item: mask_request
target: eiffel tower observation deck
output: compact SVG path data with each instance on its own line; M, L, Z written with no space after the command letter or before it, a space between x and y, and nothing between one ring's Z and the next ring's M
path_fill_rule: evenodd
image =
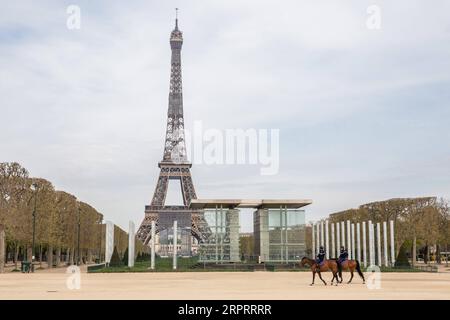
M178 224L182 230L189 230L182 238L186 244L185 254L189 254L190 247L189 243L192 236L201 242L201 234L197 222L202 219L201 212L190 210L189 205L191 200L197 198L190 171L191 165L187 158L185 141L183 103L181 57L181 52L183 41L183 35L178 26L178 16L175 21L175 27L170 36L171 58L171 69L167 121L163 158L159 163L160 173L151 203L145 207L145 217L137 233L138 238L145 243L149 243L151 236L151 222L155 221L156 229L159 239L168 238L173 221L177 220ZM176 180L181 186L182 205L165 205L170 180Z

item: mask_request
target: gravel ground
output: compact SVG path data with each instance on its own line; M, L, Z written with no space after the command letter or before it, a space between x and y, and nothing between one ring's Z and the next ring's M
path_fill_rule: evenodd
M324 274L324 279L329 283L326 287L317 277L315 286L310 286L311 274L306 272L243 272L135 273L87 274L83 268L80 274L80 289L69 290L66 283L71 275L65 273L65 269L60 268L38 272L33 274L11 273L0 274L0 299L188 299L199 299L203 300L214 299L450 299L450 273L381 273L381 289L369 289L356 274L352 284L341 284L337 286L330 286L331 273ZM344 273L344 281L349 279L349 274Z

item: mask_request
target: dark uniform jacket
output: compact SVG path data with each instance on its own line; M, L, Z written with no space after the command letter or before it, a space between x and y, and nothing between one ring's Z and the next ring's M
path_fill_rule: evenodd
M317 256L316 261L316 262L320 264L321 263L322 263L325 257L325 255L326 255L324 250L320 250Z
M347 260L348 258L348 253L345 249L340 255L338 259L338 262L341 263Z

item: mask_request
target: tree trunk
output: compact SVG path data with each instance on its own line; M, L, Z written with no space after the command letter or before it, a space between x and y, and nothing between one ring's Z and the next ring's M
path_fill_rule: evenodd
M17 243L15 244L14 261L15 265L15 269L18 269L18 263L19 247L19 243Z
M66 254L65 261L68 265L70 261L70 248L67 248L66 250Z
M8 262L8 260L10 256L10 245L9 245L5 243L5 264L9 263Z
M414 267L416 263L416 242L417 240L415 235L413 239L412 250L412 266Z
M70 251L71 252L70 259L70 265L74 265L74 253L75 251L72 247Z
M43 254L42 245L40 245L39 248L39 265L41 269L42 267L42 262Z
M16 263L16 259L17 261L15 254L15 249L17 246L16 242L15 244L14 242L14 249L12 249L13 253L12 255L13 263Z
M51 245L49 245L47 251L47 260L48 268L53 268L53 246Z
M27 245L26 248L26 260L29 262L33 261L32 260L32 250L31 245Z
M0 273L2 273L4 272L5 260L5 233L3 225L0 225Z
M426 251L427 263L427 265L430 260L430 248L428 244L428 242L426 246Z
M441 264L440 246L438 243L436 246L436 260L437 264Z
M92 263L92 254L91 249L88 249L87 257L87 261L89 264Z
M61 247L58 247L56 251L56 266L58 267L60 265L61 259Z

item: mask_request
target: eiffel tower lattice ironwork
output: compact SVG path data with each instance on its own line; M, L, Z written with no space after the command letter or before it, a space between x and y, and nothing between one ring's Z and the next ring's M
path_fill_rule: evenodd
M158 165L160 169L159 176L151 204L145 207L145 217L137 233L137 237L146 244L149 242L151 235L151 222L155 220L156 226L156 232L161 231L160 220L162 216L169 217L171 215L184 213L192 218L191 233L200 243L202 240L202 233L200 229L203 221L203 216L201 212L190 210L189 205L190 201L197 198L190 171L192 165L187 159L185 142L184 127L181 62L181 51L183 40L182 32L178 28L178 18L176 18L175 27L170 36L171 56L171 67L170 86L168 110L166 135L163 159ZM166 206L165 202L170 179L180 179L182 196L184 205L172 206Z

